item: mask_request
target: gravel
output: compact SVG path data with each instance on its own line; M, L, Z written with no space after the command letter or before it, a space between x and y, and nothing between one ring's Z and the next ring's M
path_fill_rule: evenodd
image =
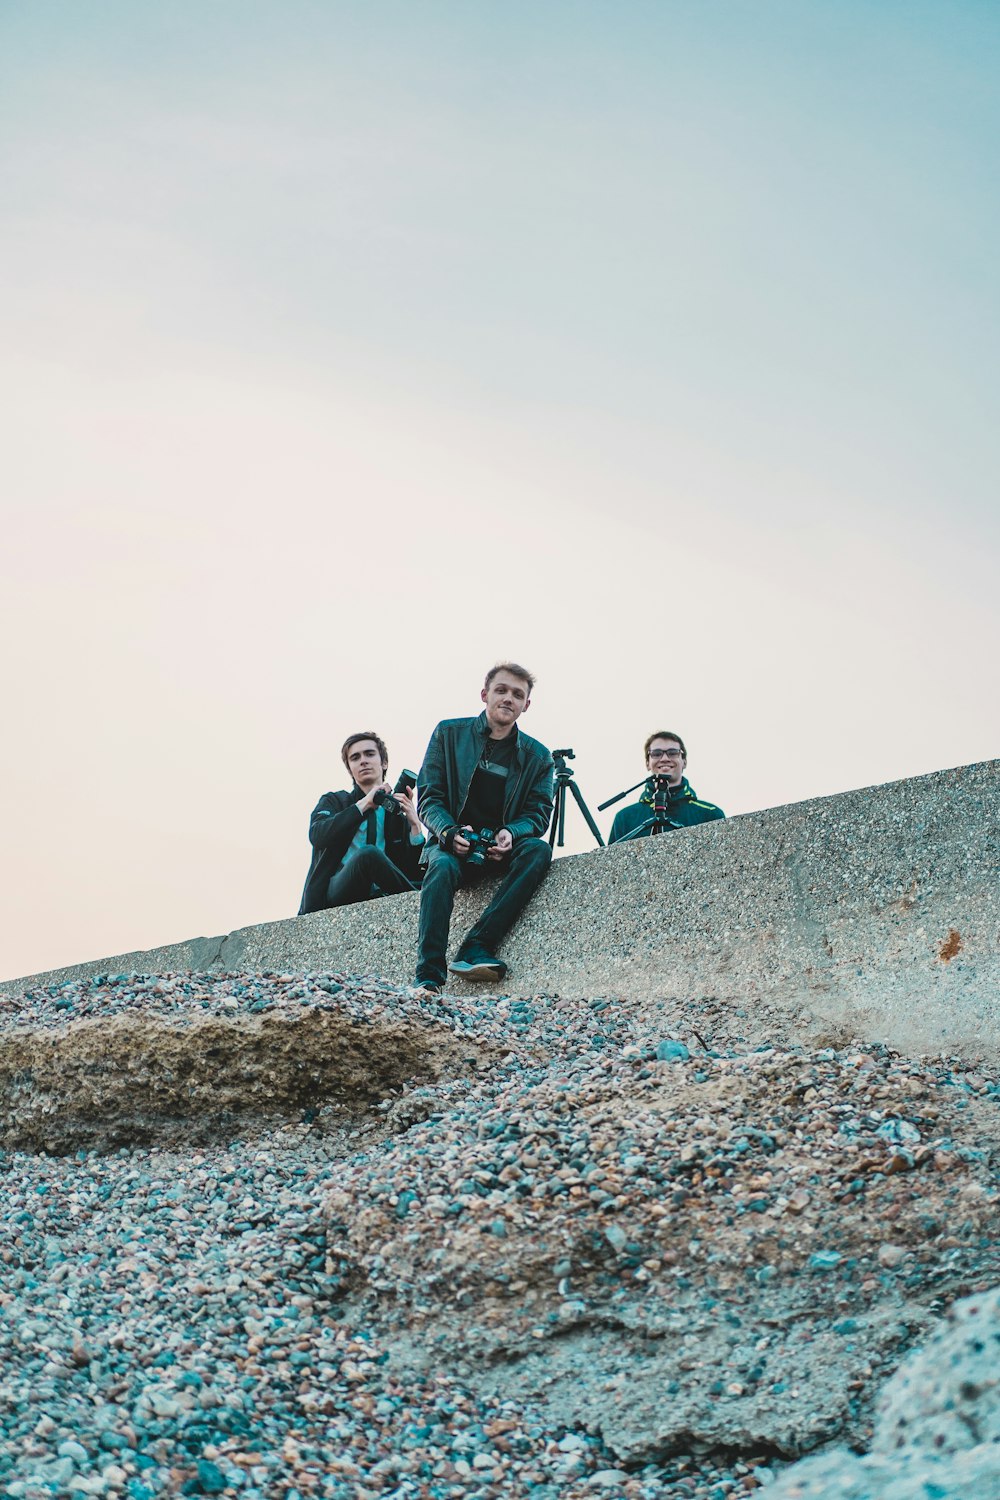
M269 1497L615 1497L711 1500L753 1492L784 1466L782 1453L745 1443L625 1458L591 1427L563 1419L528 1391L486 1390L479 1369L450 1358L400 1362L399 1350L419 1327L449 1335L468 1311L499 1310L498 1333L513 1344L559 1328L560 1309L577 1298L668 1303L682 1276L698 1296L739 1263L739 1287L765 1287L771 1274L799 1290L829 1286L847 1318L904 1288L938 1298L932 1313L994 1272L983 1226L996 1205L989 1179L998 1083L992 1073L947 1059L903 1059L883 1048L747 1047L741 1015L707 997L622 1011L599 997L422 996L368 977L330 974L103 975L0 1002L0 1068L9 1102L0 1157L0 1413L0 1485L10 1497L210 1495ZM289 1078L298 1046L306 1082L267 1090L255 1072L244 1111L212 1112L205 1023L248 1037L267 1019L281 1040ZM28 1043L74 1082L62 1099L50 1077L44 1098L61 1120L60 1154L17 1148L41 1091L12 1065ZM551 1251L562 1229L583 1218L602 1227L605 1247L589 1267ZM316 1057L346 1025L358 1038L346 1097L329 1088L337 1059ZM767 1371L770 1405L801 1372L780 1350ZM141 1035L144 1077L126 1107L121 1087L137 1056L119 1041ZM541 1276L534 1301L511 1289L522 1261ZM414 1067L398 1079L384 1053L411 1044ZM173 1138L201 1112L209 1123L201 1140ZM649 1233L669 1217L669 1243L647 1255ZM865 1262L853 1238L880 1225ZM593 1159L580 1156L582 1122L589 1122ZM368 1083L357 1075L366 1048L372 1055ZM88 1075L73 1049L85 1037Z

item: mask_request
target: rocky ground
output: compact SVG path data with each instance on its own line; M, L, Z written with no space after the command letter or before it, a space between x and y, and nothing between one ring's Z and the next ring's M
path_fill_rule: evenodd
M908 1059L849 1038L811 1049L707 998L623 1008L597 997L428 997L348 975L211 975L84 980L0 1005L0 1416L0 1484L10 1496L216 1494L257 1497L685 1497L716 1500L786 1482L790 1461L831 1444L868 1448L880 1381L935 1328L954 1299L1000 1282L995 1234L998 1079L955 1059Z

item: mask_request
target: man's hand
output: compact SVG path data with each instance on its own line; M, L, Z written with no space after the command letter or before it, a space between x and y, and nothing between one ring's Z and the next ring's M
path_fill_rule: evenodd
M452 852L459 857L463 857L468 854L471 847L470 842L457 832L452 839ZM464 828L472 831L471 825L463 825Z
M374 807L374 798L380 791L392 796L392 785L386 780L371 788L371 789L356 805L362 817Z
M412 792L404 790L393 794L397 803L406 817L411 831L416 834L422 834L421 824L417 815Z
M498 862L511 852L513 842L513 838L509 830L502 827L496 834L494 841L487 851L487 858Z

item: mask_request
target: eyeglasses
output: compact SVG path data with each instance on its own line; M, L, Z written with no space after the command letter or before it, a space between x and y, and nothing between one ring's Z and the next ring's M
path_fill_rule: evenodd
M678 760L682 758L683 752L678 749L666 749L656 748L650 750L648 754L648 760L654 760L664 758L670 760Z

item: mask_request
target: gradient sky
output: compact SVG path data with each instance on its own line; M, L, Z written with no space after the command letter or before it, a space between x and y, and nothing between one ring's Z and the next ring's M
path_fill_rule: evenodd
M1000 8L991 0L939 3L424 0L402 3L7 0L0 4L0 443L3 905L0 978L294 914L308 860L307 817L320 792L346 784L338 749L347 732L374 727L388 740L393 770L417 765L436 719L478 710L483 671L501 656L524 660L540 679L524 728L549 744L574 746L578 781L592 807L642 775L641 741L656 727L685 735L695 790L735 814L993 757L998 747L998 239ZM571 810L573 851L591 842Z

